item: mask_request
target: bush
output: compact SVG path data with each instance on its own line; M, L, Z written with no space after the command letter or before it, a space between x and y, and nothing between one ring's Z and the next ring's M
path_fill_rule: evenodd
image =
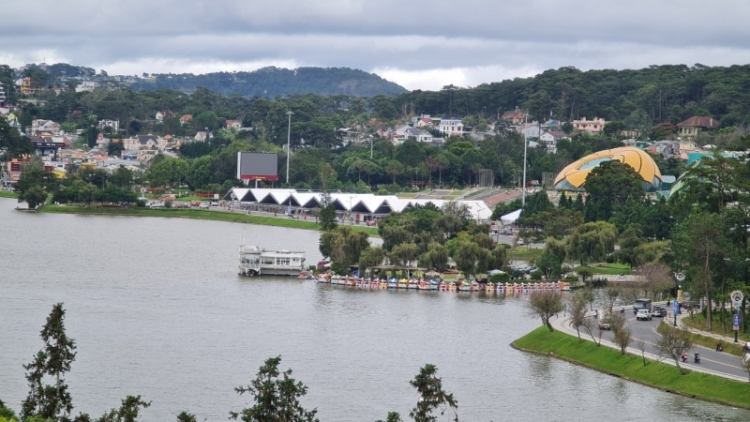
M591 286L594 287L606 287L607 285L607 281L606 279L594 278L591 281Z
M533 280L541 280L543 275L541 270L537 269L538 270L535 270L530 273L530 278Z
M331 266L331 270L336 274L341 275L348 275L349 273L349 269L348 265L342 263L338 263L334 262Z
M501 273L503 274L498 274L490 276L489 281L494 284L500 283L504 283L510 281L510 275L507 273Z
M137 199L135 202L136 207L142 208L146 206L146 201L142 199Z

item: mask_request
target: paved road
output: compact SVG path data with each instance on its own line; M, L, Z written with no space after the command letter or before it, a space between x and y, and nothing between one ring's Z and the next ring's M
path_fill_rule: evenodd
M742 363L741 358L731 354L722 352L716 352L715 349L695 345L689 354L688 362L683 365L691 369L698 365L716 372L720 372L747 379L748 373L741 367ZM628 323L634 338L633 345L637 345L639 340L643 340L646 344L646 350L657 355L658 351L652 345L658 341L659 334L656 331L657 326L661 323L662 318L654 318L649 321L638 321L635 316L632 310L628 308L626 315L628 319ZM699 353L701 357L700 364L694 363L694 353ZM607 332L606 337L608 340L612 340L612 332ZM673 316L667 317L668 322L673 323Z
M725 352L717 352L712 348L707 348L695 345L689 354L688 362L680 364L688 369L717 375L744 382L748 382L748 374L743 367L741 358ZM658 352L653 345L659 339L655 329L660 323L662 318L654 318L650 321L637 321L631 307L625 307L628 324L631 329L633 339L627 352L639 356L641 352L638 346L639 341L644 341L646 357L654 360L658 360L674 366L674 361L667 357L660 357ZM577 335L575 329L569 325L567 318L560 318L554 322L555 327L571 335ZM603 345L620 349L612 341L612 331L604 330L601 337ZM694 363L693 356L696 352L700 354L701 360L699 364ZM598 325L594 324L594 337L599 337ZM589 337L583 328L580 335ZM671 315L667 321L672 322Z

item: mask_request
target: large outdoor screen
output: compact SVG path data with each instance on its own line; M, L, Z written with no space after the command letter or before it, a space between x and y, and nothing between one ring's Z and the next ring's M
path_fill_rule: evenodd
M237 178L241 180L265 180L274 181L278 180L278 158L276 153L238 152L237 174Z

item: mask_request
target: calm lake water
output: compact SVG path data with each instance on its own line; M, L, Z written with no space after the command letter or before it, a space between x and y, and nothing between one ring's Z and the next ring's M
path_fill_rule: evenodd
M182 409L196 414L199 420L225 421L229 411L244 408L250 400L233 392L234 387L249 384L265 358L282 355L282 369L293 368L293 376L310 386L304 405L318 408L321 421L374 421L396 410L406 417L418 398L408 382L426 362L437 365L446 389L456 394L462 421L578 421L583 420L750 421L750 412L675 396L549 358L513 350L508 344L540 324L524 315L522 298L501 298L440 293L347 290L294 279L244 279L236 276L237 250L244 229L249 241L269 248L306 249L308 264L319 261L318 232L228 223L157 218L109 217L19 213L13 210L16 201L0 198L0 398L18 411L27 391L23 367L43 345L38 334L53 304L63 301L67 310L67 333L78 342L78 355L68 379L76 410L99 416L129 394L153 401L141 420L157 422L173 420Z

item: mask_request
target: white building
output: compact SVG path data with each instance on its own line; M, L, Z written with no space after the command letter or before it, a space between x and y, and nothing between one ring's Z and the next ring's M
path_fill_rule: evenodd
M419 128L415 128L410 126L402 126L395 129L392 139L393 143L398 145L404 142L410 138L414 139L418 142L424 142L429 143L433 142L433 137L431 133L425 130Z
M440 121L439 128L440 132L441 132L447 136L462 136L464 133L464 126L461 120L449 119L445 119Z
M92 81L84 81L77 85L76 84L75 91L78 92L83 92L92 91L100 86L100 84L96 82Z
M55 136L60 135L61 128L59 124L55 122L50 120L40 119L36 119L32 121L31 133L34 134L38 132L48 132Z

